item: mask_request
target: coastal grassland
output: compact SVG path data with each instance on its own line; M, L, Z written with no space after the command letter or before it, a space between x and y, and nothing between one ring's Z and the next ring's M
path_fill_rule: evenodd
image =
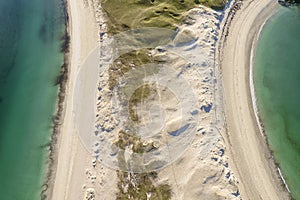
M155 148L153 144L153 142L145 144L143 142L140 136L139 136L134 133L135 129L133 127L129 133L124 131L124 130L119 131L118 138L115 142L114 144L120 149L124 150L127 148L131 148L132 152L137 153L142 153L153 150ZM135 90L131 96L128 103L129 108L129 116L131 120L132 121L128 120L128 127L132 127L132 122L136 124L140 122L137 114L135 110L136 106L137 106L145 101L151 96L156 93L152 86L153 85L145 84Z
M109 29L109 33L113 34L135 28L144 27L158 27L163 28L174 29L180 23L184 16L184 12L196 7L199 5L203 5L211 8L217 10L222 10L228 0L100 0L102 7L106 13L109 19L109 24L108 22Z
M119 133L118 137L118 141L117 139L114 144L119 148L119 149L124 150L128 147L129 149L132 144L132 151L135 153L144 153L145 151L145 147L142 142L140 137L138 136L133 135L129 134L122 130Z
M169 185L165 183L159 184L156 183L158 178L157 172L150 172L136 173L130 172L118 171L117 174L119 179L118 186L118 191L116 195L117 200L139 199L162 200L166 200L171 199L171 189ZM114 144L119 148L120 152L118 157L120 165L125 164L124 152L126 148L131 148L134 153L141 154L145 152L151 151L156 148L152 141L148 144L144 144L139 136L129 134L124 131L120 131L118 139ZM126 166L118 166L122 169L126 169Z
M131 148L132 152L135 153L139 154L152 151L153 150L157 149L154 143L155 142L150 142L144 143L141 138L141 137L131 132L132 133L128 133L123 130L121 130L120 132L119 130L118 138L114 143L115 146L122 151L125 151L126 148ZM118 158L122 159L121 157ZM123 167L121 166L120 166L121 168ZM123 156L122 154L121 156Z
M109 70L109 87L111 91L114 88L118 82L118 79L123 75L134 67L138 67L145 64L152 63L153 61L152 57L150 53L150 49L139 49L141 50L137 50L129 52L120 56L110 65Z
M120 172L119 170L118 175L120 182L118 186L119 191L117 195L117 200L139 199L160 200L167 200L171 198L171 189L169 185L164 183L160 184L155 184L155 182L157 178L157 172L141 173L138 174L136 173Z
M137 114L134 109L139 103L141 103L149 97L151 93L151 89L149 85L150 84L144 84L135 90L129 100L129 116L130 116L132 121L136 122L140 122L139 121Z
M118 187L118 191L116 195L118 200L139 199L164 200L171 199L171 187L166 183L156 184L158 178L157 176L157 172L147 172L139 173L119 171L117 173L119 180ZM127 169L128 164L125 160L125 151L130 149L133 153L142 155L143 154L157 149L156 145L152 141L148 142L144 142L140 136L134 133L134 127L130 132L126 132L123 130L119 131L118 138L113 144L119 149L118 160L119 165L120 169ZM139 123L139 120L135 111L134 112L134 107L151 97L155 92L153 89L152 85L144 84L135 90L131 96L129 102L129 111L131 119L134 123ZM147 170L145 166L140 166L142 169Z

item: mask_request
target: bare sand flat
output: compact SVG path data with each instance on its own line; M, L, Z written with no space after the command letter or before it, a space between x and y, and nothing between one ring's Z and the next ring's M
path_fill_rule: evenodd
M251 98L249 72L250 72L251 48L255 48L255 43L261 27L271 15L275 12L279 5L276 1L270 0L255 0L253 1L242 1L240 8L235 15L229 26L229 33L225 43L223 44L220 57L226 103L226 120L228 129L227 144L231 152L232 161L241 183L239 187L243 198L248 199L289 199L288 195L277 170L269 150L266 144L266 140L259 128L255 117Z

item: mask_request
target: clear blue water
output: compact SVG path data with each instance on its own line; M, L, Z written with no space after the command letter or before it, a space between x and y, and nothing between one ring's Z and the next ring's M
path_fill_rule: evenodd
M64 33L64 21L62 13L63 9L60 0L32 0L28 1L24 0L0 0L0 114L0 199L7 200L31 200L40 199L41 188L43 183L47 165L48 149L45 144L49 143L52 130L52 118L55 113L55 105L59 86L55 86L55 81L60 72L60 68L63 62L63 53L60 52L61 44L61 38Z
M271 148L274 152L275 157L280 166L282 172L295 199L300 199L300 53L300 8L285 8L281 7L278 13L270 19L263 29L259 39L254 62L254 81L258 104L259 115L264 125L268 140Z

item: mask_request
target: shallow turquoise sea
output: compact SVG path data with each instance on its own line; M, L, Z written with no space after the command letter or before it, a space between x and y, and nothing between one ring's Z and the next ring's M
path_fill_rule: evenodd
M279 164L284 177L295 199L300 199L300 8L287 8L281 7L278 13L269 20L263 29L259 38L258 45L255 53L253 75L259 113L260 117L265 129L269 144L274 154L276 160Z
M47 163L48 149L47 144L49 143L52 130L52 120L55 110L55 104L58 91L58 87L55 83L56 78L59 74L61 66L63 62L63 53L60 52L61 44L61 38L64 33L64 28L63 9L61 0L0 0L0 20L1 24L0 29L0 200L31 200L40 199L40 194L46 170Z

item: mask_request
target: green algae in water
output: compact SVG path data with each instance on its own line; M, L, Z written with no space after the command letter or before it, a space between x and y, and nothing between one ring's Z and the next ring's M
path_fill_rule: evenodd
M58 89L55 85L55 81L60 72L60 68L63 61L63 55L60 51L61 45L61 38L64 32L64 28L63 9L60 0L49 1L45 0L33 0L29 1L21 0L0 0L0 18L1 22L0 31L0 138L0 199L11 200L30 200L41 199L40 194L45 174L45 169L47 165L48 150L47 145L49 142L52 129L52 117L54 113Z
M300 50L300 8L294 8L290 9L286 8L280 8L278 13L270 19L263 29L259 39L256 51L254 71L254 80L258 106L259 114L264 126L270 146L274 153L276 160L280 165L281 170L285 178L294 198L300 199L300 58L299 54Z

